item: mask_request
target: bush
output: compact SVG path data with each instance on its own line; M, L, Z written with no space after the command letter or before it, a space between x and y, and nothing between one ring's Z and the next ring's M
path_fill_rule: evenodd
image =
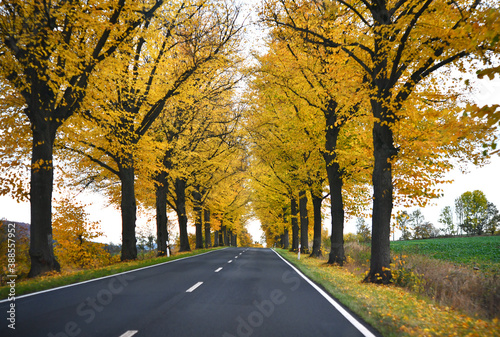
M393 258L393 263L391 263L391 271L393 279L394 284L398 286L407 288L413 291L418 293L423 291L425 285L425 281L424 276L419 274L414 271L414 267L407 264L407 260L408 256L404 255L399 255Z
M92 242L92 240L102 235L98 222L89 221L88 216L83 205L76 204L68 198L64 198L55 208L53 226L54 252L57 259L64 268L94 268L111 264L112 262L112 257L105 249L105 245L103 244Z

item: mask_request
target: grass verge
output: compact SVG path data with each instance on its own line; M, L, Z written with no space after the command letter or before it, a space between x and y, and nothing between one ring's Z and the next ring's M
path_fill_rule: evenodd
M160 257L149 259L122 262L101 268L88 270L82 270L74 272L48 274L31 279L16 281L15 292L16 297L26 294L54 288L67 285L120 273L162 263L200 254L210 251L220 249L225 247L217 247L215 248L203 249L195 250L190 252L178 253L169 257ZM0 300L8 297L10 288L7 284L7 286L0 287Z
M387 286L362 283L363 275L357 275L342 267L327 265L324 260L304 257L297 261L297 255L286 250L276 249L278 253L293 264L313 281L320 285L341 303L351 310L380 332L384 336L499 336L500 326L498 319L484 320L468 316L451 308L440 306L425 298L414 294L404 289L391 285Z

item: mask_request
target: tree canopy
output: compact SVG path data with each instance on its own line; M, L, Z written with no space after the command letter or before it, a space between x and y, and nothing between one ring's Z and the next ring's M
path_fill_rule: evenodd
M31 202L31 277L58 269L63 242L75 252L72 262L91 248L91 228L83 229L85 214L77 205L69 208L73 222L60 220L67 200L52 214L53 191L59 181L103 194L122 211L122 260L137 259L136 217L137 205L156 211L156 245L159 256L167 253L171 235L167 222L177 219L180 251L223 244L251 244L246 226L251 218L260 221L267 243L283 245L297 251L300 242L305 253L312 237L312 256L320 256L324 215L330 215L329 263L342 265L347 260L344 251L344 226L346 219L372 217L371 230L359 219L359 235L371 243L371 260L366 282L388 283L391 279L389 247L393 206L424 206L443 192L436 186L446 181L446 173L464 163L483 165L496 150L497 107L478 107L463 93L461 74L473 71L491 78L498 73L498 29L499 8L488 1L378 1L264 0L256 9L261 26L268 32L262 51L244 59L246 21L240 4L233 0L137 1L119 0L78 2L56 1L49 2L10 0L0 3L0 168L0 193ZM458 228L475 233L490 232L499 220L496 209L476 192L457 198ZM395 220L405 237L435 235L435 230L416 213L400 213ZM450 209L445 210L440 220L451 234L455 232ZM55 166L64 177L54 179ZM54 237L60 238L54 255ZM76 242L68 229L78 234ZM188 235L194 229L194 242Z

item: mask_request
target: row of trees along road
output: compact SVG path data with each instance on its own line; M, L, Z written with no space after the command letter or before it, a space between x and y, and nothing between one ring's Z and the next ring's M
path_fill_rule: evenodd
M464 114L465 100L460 94L458 85L450 80L461 76L460 72L470 71L473 63L489 66L498 53L499 12L497 4L487 1L318 1L264 0L259 10L261 20L270 32L267 55L260 57L252 99L256 102L252 116L260 114L268 117L260 122L251 119L249 127L254 134L252 150L255 160L267 166L254 174L259 210L264 225L277 227L268 232L280 233L288 213L292 218L292 229L295 241L296 202L299 192L310 187L324 196L322 181L327 181L331 204L332 231L329 262L342 264L345 259L343 247L343 225L346 214L358 212L357 206L372 198L372 232L370 269L365 281L385 283L390 281L390 226L393 204L422 205L430 198L439 196L434 184L443 180L443 174L453 167L453 157L478 163L485 159L477 145L492 142L492 123ZM371 178L374 195L368 195L367 183ZM274 205L273 210L260 209L267 204ZM322 155L324 163L318 164Z
M137 201L157 207L159 251L166 252L166 204L178 213L181 239L181 250L190 250L187 238L186 203L195 200L196 206L213 212L212 223L226 221L225 226L237 233L245 197L241 177L245 167L242 144L236 131L240 113L232 97L240 76L237 69L241 60L237 53L241 42L242 26L239 7L230 1L195 0L177 1L119 1L79 2L55 1L49 2L8 0L0 4L0 45L2 116L2 165L7 171L2 180L2 194L9 193L21 200L29 197L31 208L30 277L61 268L54 257L52 234L52 195L54 184L54 150L66 184L71 181L105 191L122 212L122 260L136 259L137 255L135 229ZM30 186L23 185L22 168L30 170ZM26 166L26 160L31 157L31 164Z
M227 233L244 232L242 226L248 216L244 210L251 190L253 208L266 233L286 240L291 221L292 247L308 251L309 214L314 214L312 255L320 255L322 200L330 198L332 219L330 263L344 263L343 229L345 216L361 215L373 202L371 267L366 281L389 282L389 249L390 223L393 204L421 205L439 193L434 187L457 158L480 164L487 158L477 148L480 143L492 144L492 127L496 122L495 111L470 108L476 116L489 116L488 121L464 114L460 87L443 79L454 78L461 71L468 71L472 61L485 64L487 76L499 70L489 64L498 50L499 14L489 1L314 1L264 0L258 10L261 21L269 30L268 53L259 57L245 103L240 105L234 96L244 70L239 52L243 31L240 8L230 0L142 1L110 0L82 3L60 1L46 2L10 0L0 4L1 126L2 193L31 200L31 277L59 268L52 246L51 205L55 166L64 174L60 182L78 184L104 191L122 210L122 260L133 259L137 256L135 229L137 202L157 210L157 239L160 253L167 249L167 207L178 213L181 251L190 249L186 226L189 213L195 218L198 248L211 229ZM28 169L31 186L25 186L22 174Z

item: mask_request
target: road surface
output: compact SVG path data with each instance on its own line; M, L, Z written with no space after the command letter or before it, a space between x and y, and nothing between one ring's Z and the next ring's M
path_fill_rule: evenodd
M342 314L334 306L333 300L320 292L271 249L229 248L93 281L17 298L15 302L15 330L9 327L10 301L0 302L0 311L3 317L0 328L0 336L53 337L101 337L208 336L230 337L271 336L373 336L371 332L347 313Z

